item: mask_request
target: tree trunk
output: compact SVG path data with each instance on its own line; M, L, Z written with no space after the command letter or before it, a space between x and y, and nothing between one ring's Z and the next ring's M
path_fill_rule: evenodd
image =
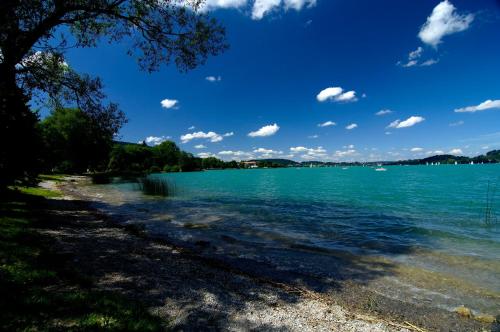
M12 183L16 180L23 180L29 178L32 173L38 168L38 154L40 141L37 136L36 127L38 116L30 110L27 104L28 99L16 83L15 67L9 67L4 63L0 65L0 188Z

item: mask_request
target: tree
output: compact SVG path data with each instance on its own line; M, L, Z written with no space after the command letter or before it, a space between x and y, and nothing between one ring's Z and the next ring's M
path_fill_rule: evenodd
M122 145L116 144L111 152L108 166L108 170L117 173L141 173L146 172L153 166L152 159L153 154L150 147L141 145L131 144Z
M174 142L170 141L166 141L152 148L154 157L154 165L162 169L167 165L169 166L178 165L180 160L181 152L179 148Z
M33 139L37 116L30 111L28 104L30 99L43 105L49 103L56 106L75 105L105 130L116 134L125 121L124 115L114 103L105 103L106 99L100 79L76 72L64 61L64 52L70 47L93 47L103 38L110 42L131 41L128 54L136 57L140 68L149 72L157 70L161 64L175 63L181 71L189 70L204 62L208 56L218 54L227 48L224 29L214 20L199 12L202 0L1 0L0 5L0 162L1 179L6 174L13 177L25 174L27 164L16 162L17 151L30 147L24 138Z
M44 147L44 151L42 159L46 170L56 169L60 172L69 173L80 173L89 170L102 170L106 167L113 141L112 133L107 130L103 131L100 125L85 113L78 109L67 109L59 108L52 111L51 115L44 119L39 126Z

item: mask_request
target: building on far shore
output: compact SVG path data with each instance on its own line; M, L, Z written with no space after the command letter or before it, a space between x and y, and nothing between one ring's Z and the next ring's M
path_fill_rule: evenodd
M257 162L255 161L244 161L240 163L242 164L244 168L258 168Z

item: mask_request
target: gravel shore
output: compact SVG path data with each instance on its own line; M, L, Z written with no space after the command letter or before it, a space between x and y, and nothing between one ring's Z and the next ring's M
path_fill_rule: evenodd
M113 290L145 303L153 313L166 320L170 329L186 331L213 330L246 331L254 330L277 331L411 331L437 330L472 331L490 327L469 319L460 318L454 313L431 311L386 299L379 294L370 294L357 285L346 286L336 294L324 294L267 278L259 278L257 271L252 275L214 261L208 261L189 249L177 247L166 240L161 241L149 238L138 229L123 227L107 215L91 208L86 199L78 194L78 182L85 180L79 177L72 177L61 183L47 182L41 183L43 187L62 190L64 198L51 200L51 213L61 221L56 226L42 231L55 240L58 251L68 254L77 269L91 278L98 289ZM371 303L377 310L362 310L360 303Z

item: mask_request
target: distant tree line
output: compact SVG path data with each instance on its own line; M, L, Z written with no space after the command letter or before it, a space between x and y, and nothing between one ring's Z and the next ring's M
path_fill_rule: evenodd
M113 134L105 130L84 112L75 108L57 108L37 125L37 134L39 138L41 152L39 171L46 172L69 173L102 172L110 172L116 174L138 174L154 172L186 172L207 169L215 169L238 168L239 164L235 161L226 162L213 157L203 159L181 150L173 141L165 141L158 145L151 147L145 144L122 143L113 141Z

